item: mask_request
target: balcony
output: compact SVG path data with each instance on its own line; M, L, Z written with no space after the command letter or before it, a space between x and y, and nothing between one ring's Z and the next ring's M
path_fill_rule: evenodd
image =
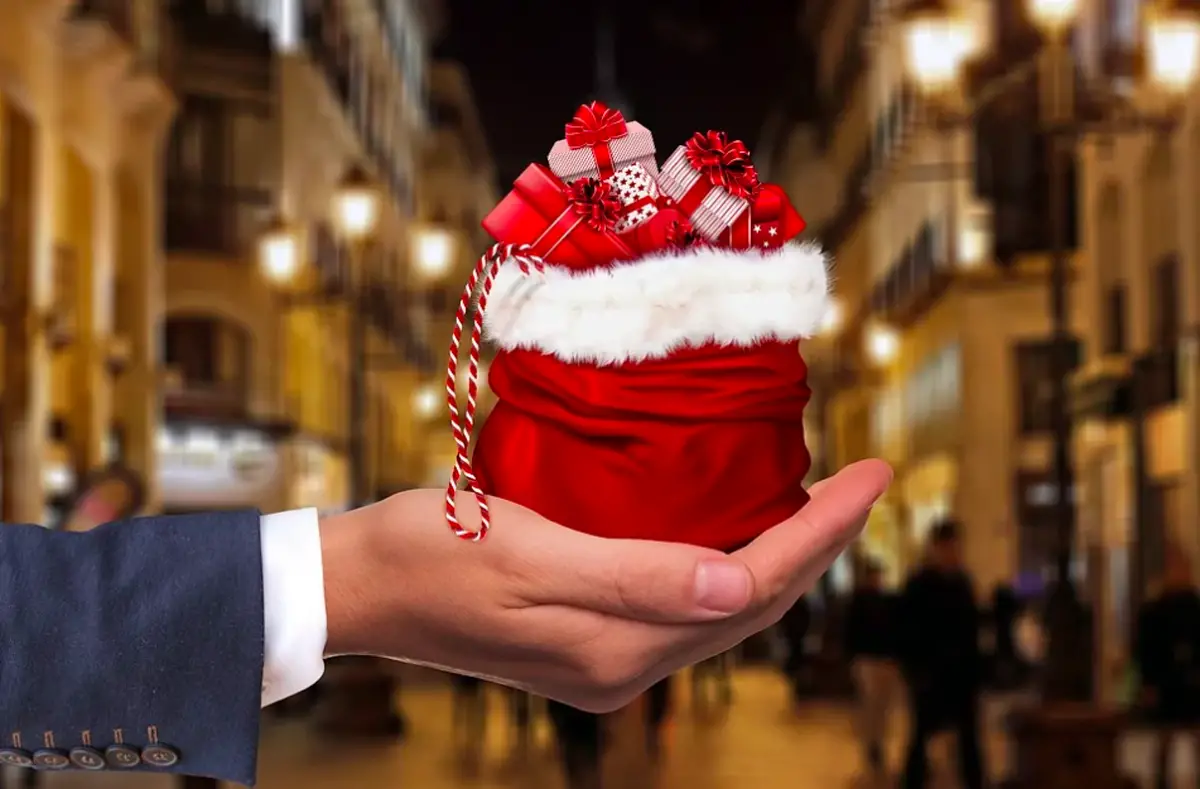
M171 421L199 421L229 423L239 423L249 419L248 395L244 387L220 384L205 385L178 379L169 383L164 393L164 408L167 419Z
M268 190L176 181L169 181L166 186L165 203L165 243L169 252L187 252L234 257L242 257L252 252L259 233L269 220L274 204L273 196Z

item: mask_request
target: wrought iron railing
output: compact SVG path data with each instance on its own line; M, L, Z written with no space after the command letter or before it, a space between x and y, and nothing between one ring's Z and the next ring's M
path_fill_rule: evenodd
M270 190L168 180L165 197L165 240L168 251L188 251L237 256L252 253L259 233L266 224L274 204Z

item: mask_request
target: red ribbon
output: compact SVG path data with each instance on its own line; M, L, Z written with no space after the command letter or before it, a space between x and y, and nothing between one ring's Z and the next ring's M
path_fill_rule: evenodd
M725 132L711 130L706 133L696 132L685 146L685 155L690 165L700 174L700 178L679 201L680 208L687 214L693 213L713 188L720 187L734 197L749 199L759 187L758 175L745 145L739 140L730 141Z
M570 149L591 148L599 171L599 177L603 179L611 176L615 172L609 141L628 135L628 128L622 113L597 101L579 107L572 121L566 124L565 139Z
M666 240L668 244L679 249L685 249L700 246L707 244L706 240L696 231L691 222L686 219L681 219L673 222L668 228L666 234Z
M565 186L564 191L568 203L567 207L542 233L533 243L531 253L547 258L581 223L598 232L610 232L621 215L621 202L608 183L594 178L583 178Z

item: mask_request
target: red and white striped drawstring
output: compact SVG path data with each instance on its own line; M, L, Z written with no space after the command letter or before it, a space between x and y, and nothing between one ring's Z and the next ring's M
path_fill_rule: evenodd
M490 510L484 493L480 487L468 455L476 416L480 351L483 329L483 318L489 295L499 268L509 260L515 261L527 277L532 270L543 271L543 259L530 253L530 245L495 244L478 260L462 293L456 315L449 351L446 382L446 391L452 431L457 448L456 457L446 492L445 503L445 518L456 536L471 541L478 541L484 538L490 528ZM478 286L480 291L473 317L468 358L467 387L467 402L460 421L457 380L460 347L470 301ZM463 528L456 514L456 496L460 482L465 479L480 508L481 522L478 532Z

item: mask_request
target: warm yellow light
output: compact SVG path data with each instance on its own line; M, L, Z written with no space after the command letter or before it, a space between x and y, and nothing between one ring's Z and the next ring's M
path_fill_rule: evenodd
M882 324L877 324L868 328L866 336L866 352L873 362L880 364L886 364L894 359L899 349L899 335L894 329Z
M1060 33L1070 27L1077 17L1079 10L1079 0L1028 0L1029 13L1035 23L1045 31L1052 34Z
M1160 12L1152 15L1148 20L1146 36L1150 75L1155 84L1171 92L1183 93L1193 85L1200 70L1200 21L1193 15L1182 12Z
M347 174L340 185L334 199L335 218L342 233L351 238L359 238L372 234L378 222L380 198L378 190L363 170L356 168Z
M442 407L444 396L441 390L431 385L427 385L420 388L414 396L414 409L421 418L430 418L436 415Z
M905 43L907 68L920 87L928 91L940 91L951 87L957 83L965 60L977 46L976 37L966 20L952 16L922 15L909 21L905 33Z
M450 233L444 230L435 228L428 228L418 232L416 247L416 263L420 272L431 279L446 275L452 266L454 247L453 239Z
M293 279L298 268L298 255L295 237L290 231L281 227L272 230L263 235L259 243L259 261L263 272L271 281L279 283L288 282Z
M987 261L991 252L991 242L990 233L984 222L978 219L972 219L965 222L959 232L958 243L958 266L965 269L973 269Z
M825 335L835 335L841 328L844 316L841 303L834 298L828 303L822 320L820 332Z

